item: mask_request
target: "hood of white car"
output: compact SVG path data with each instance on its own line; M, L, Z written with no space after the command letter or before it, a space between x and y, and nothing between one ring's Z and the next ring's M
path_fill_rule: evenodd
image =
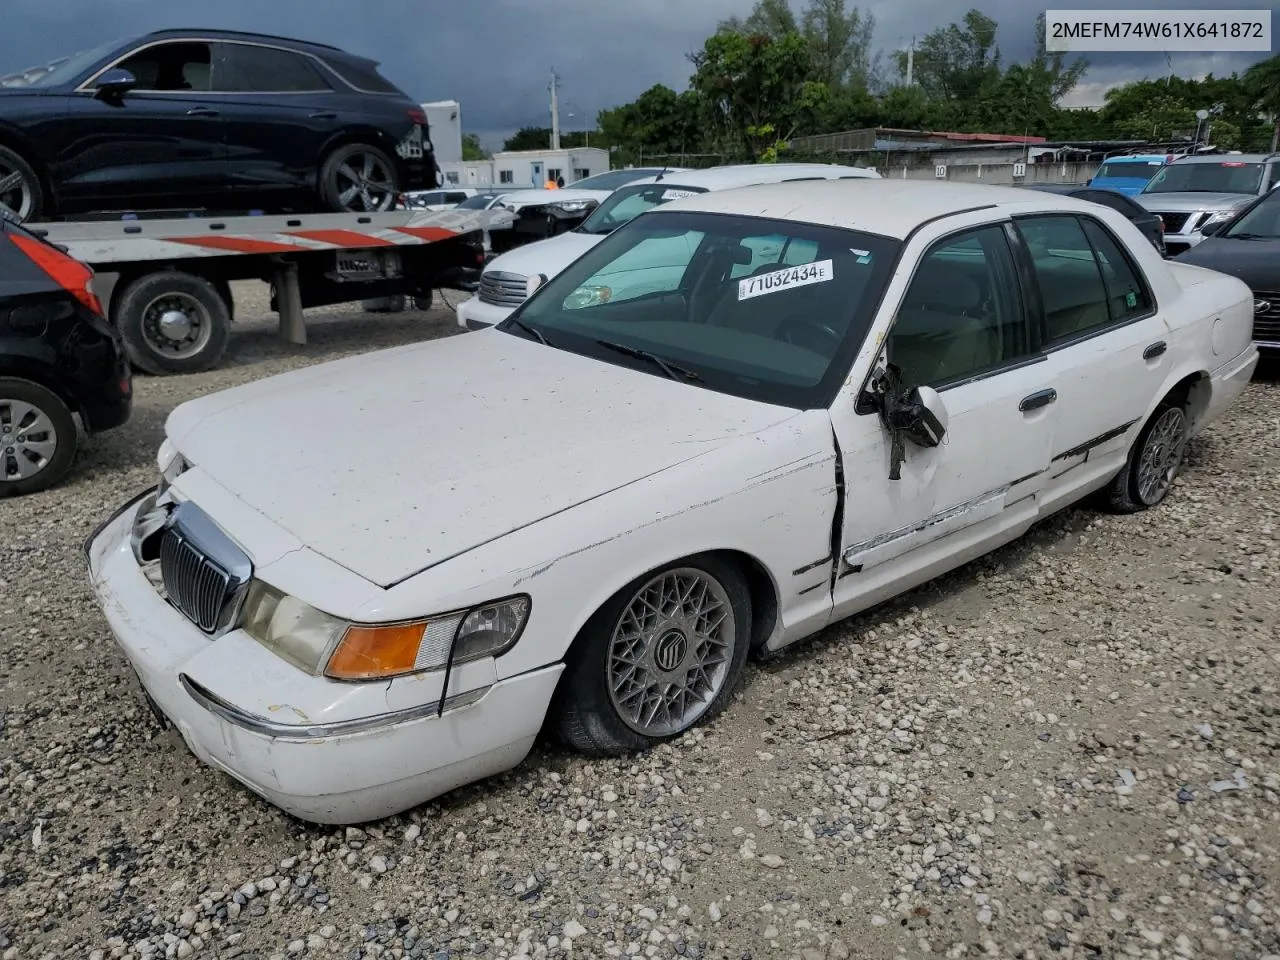
M316 552L384 588L518 529L790 419L796 411L741 399L555 349L499 331L468 334L319 365L193 400L174 409L165 428L169 438L190 464Z
M543 273L549 278L555 276L576 259L604 239L603 235L584 234L571 231L553 237L516 248L495 258L485 266L485 272L500 272L527 277Z
M1150 211L1158 213L1164 212L1175 213L1209 210L1228 209L1235 206L1242 206L1252 201L1254 196L1235 193L1184 192L1164 192L1160 193L1139 193L1133 198Z

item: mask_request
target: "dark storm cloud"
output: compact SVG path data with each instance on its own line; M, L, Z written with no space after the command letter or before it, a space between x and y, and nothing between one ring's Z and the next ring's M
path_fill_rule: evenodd
M192 26L254 30L327 42L379 60L388 76L418 100L455 99L461 101L465 127L495 137L524 125L549 123L547 86L551 67L561 76L561 114L566 128L580 127L602 109L630 100L656 82L683 89L691 70L686 58L726 15L748 13L753 0L488 0L470 5L411 0L161 0L6 0L0 38L0 73L102 43L163 27ZM971 4L1000 22L999 43L1007 61L1025 57L1032 50L1035 15L1043 7L1016 0L966 0L944 4L920 0L863 4L877 17L876 45L891 50L961 17ZM1106 86L1142 76L1163 76L1170 70L1163 54L1090 54L1091 68L1076 100L1099 103ZM1174 72L1187 76L1242 69L1261 55L1179 55L1173 57ZM1211 0L1127 0L1111 4L1062 3L1063 8L1212 8ZM1260 6L1232 0L1230 7Z

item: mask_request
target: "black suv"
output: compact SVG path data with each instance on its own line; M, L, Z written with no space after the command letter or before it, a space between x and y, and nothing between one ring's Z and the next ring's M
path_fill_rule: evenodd
M0 78L0 202L24 220L124 211L260 209L283 212L390 210L401 192L437 186L437 170L423 109L378 72L377 63L322 44L223 30L165 30L126 42L118 41L39 67Z
M119 334L102 319L102 306L92 289L92 270L0 213L0 498L42 490L58 482L71 467L79 440L74 415L78 416L86 432L92 434L122 425L130 418L132 402L131 372Z

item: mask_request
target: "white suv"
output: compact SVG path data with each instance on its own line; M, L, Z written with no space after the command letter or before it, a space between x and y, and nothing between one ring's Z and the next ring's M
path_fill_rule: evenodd
M490 261L482 272L477 294L457 306L458 325L474 331L498 324L522 304L536 285L557 274L623 224L649 209L695 193L794 180L880 178L874 170L849 166L805 163L721 166L697 171L668 172L640 180L616 190L574 230L512 250ZM687 263L687 251L672 251L677 255L672 262ZM654 261L654 268L658 273L664 264Z

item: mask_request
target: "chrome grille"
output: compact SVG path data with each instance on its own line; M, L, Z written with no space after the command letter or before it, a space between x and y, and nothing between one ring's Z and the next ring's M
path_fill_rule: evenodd
M517 307L526 300L527 280L524 276L488 270L481 275L478 291L479 298L482 302L497 306L510 307Z
M252 561L200 509L190 502L184 502L175 509L161 537L159 555L162 583L169 602L206 634L216 635L231 627L239 613L239 606L252 575Z
M1254 293L1254 313L1253 340L1271 343L1280 342L1280 292L1270 292L1260 291Z
M1180 233L1183 229L1192 214L1183 212L1157 212L1165 224L1165 230L1166 234L1173 233Z

